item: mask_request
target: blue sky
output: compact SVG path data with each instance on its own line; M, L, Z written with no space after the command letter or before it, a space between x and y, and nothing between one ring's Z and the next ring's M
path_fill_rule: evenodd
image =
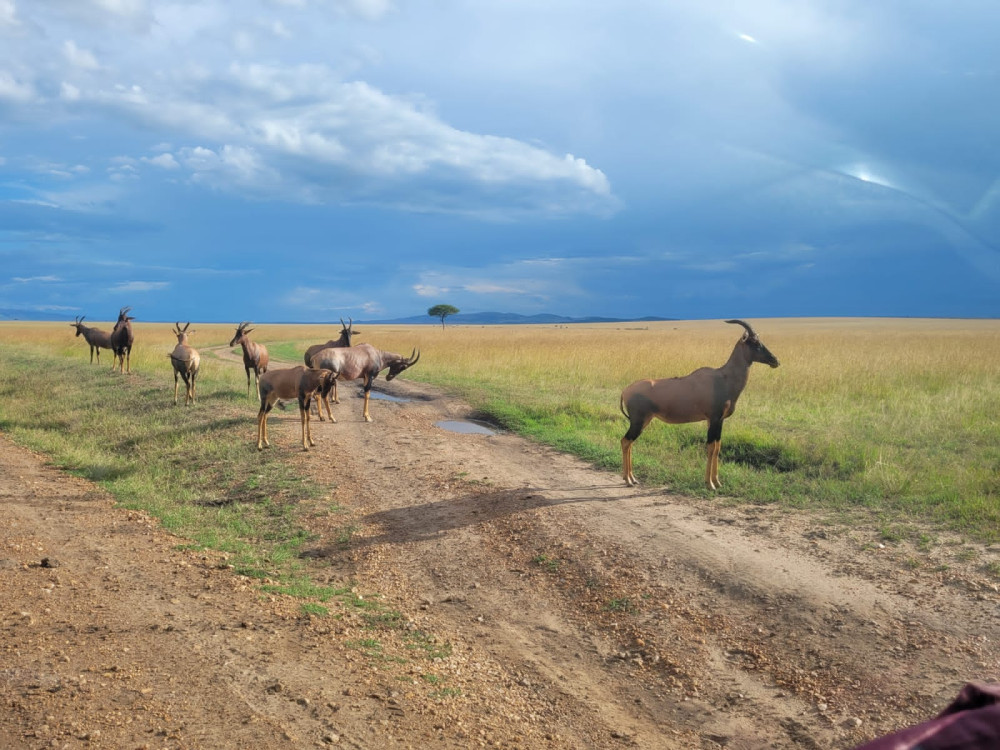
M0 308L105 321L127 304L139 320L316 322L417 316L438 302L476 311L696 318L795 316L1000 316L1000 4L992 1L862 0L499 1L321 0L0 0Z

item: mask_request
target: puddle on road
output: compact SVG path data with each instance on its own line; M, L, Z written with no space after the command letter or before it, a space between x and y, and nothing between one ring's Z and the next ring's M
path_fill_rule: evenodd
M399 397L372 390L370 393L370 398L373 399L399 403L406 403L411 400L407 398Z
M465 420L445 420L436 422L435 421L434 426L453 432L465 434L497 435L496 430L490 428L482 424L476 422Z

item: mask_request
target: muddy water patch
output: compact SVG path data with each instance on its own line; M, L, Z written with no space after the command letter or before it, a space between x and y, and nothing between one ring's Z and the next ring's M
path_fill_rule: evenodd
M443 420L434 423L434 426L448 431L463 434L497 435L497 431L491 427L485 424L470 420Z
M395 396L385 393L372 390L370 393L370 398L373 399L398 403L407 403L411 401L411 399L403 397Z

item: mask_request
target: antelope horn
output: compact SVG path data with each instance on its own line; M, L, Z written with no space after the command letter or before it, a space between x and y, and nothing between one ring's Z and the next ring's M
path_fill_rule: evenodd
M731 324L736 324L741 326L745 328L748 336L755 339L757 335L749 324L741 320L734 319L732 320L727 320L724 322Z
M408 361L408 366L413 366L418 361L421 353L414 348Z

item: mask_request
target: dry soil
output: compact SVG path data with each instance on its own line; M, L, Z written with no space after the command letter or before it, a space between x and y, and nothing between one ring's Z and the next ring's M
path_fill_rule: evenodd
M472 435L443 430L436 422L469 418L470 407L428 386L397 380L377 387L405 401L372 400L373 423L364 423L355 386L342 386L336 424L314 422L315 449L302 452L295 408L271 417L272 446L329 489L329 496L302 510L315 537L302 557L319 583L351 584L359 600L327 602L328 616L305 613L300 599L262 592L260 582L239 576L222 554L191 550L143 514L118 508L101 489L0 438L0 748L720 748L850 748L870 737L928 718L943 708L966 681L1000 678L1000 593L986 563L997 560L997 551L950 543L939 531L924 551L884 541L872 523L843 526L813 514L678 496L661 487L627 488L619 477L510 434ZM246 429L232 435L253 450L255 409L248 404Z

